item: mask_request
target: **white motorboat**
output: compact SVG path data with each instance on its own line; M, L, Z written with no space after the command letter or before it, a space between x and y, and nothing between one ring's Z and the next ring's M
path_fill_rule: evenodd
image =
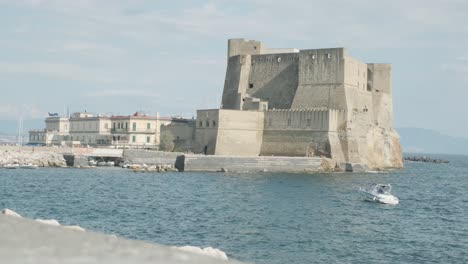
M97 163L97 166L106 166L106 162L105 161L101 161Z
M94 160L89 160L88 163L89 166L97 166L98 162Z
M364 188L360 187L360 193L364 196L365 200L387 204L395 205L399 203L399 199L395 196L390 193L392 188L390 184L376 184L374 183Z
M20 165L19 167L23 169L37 169L38 167L39 166L29 163L28 164Z
M15 169L19 168L19 164L7 164L3 166L3 168L10 169Z

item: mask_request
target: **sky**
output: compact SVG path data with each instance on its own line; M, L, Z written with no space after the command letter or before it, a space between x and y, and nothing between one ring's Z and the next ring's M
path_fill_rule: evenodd
M275 1L271 0L222 0L214 1L192 0L165 1L147 0L75 0L0 0L0 120L33 119L43 118L49 112L84 111L107 114L130 114L138 110L150 113L160 112L163 116L178 115L193 117L196 109L217 108L220 102L226 69L227 38L243 38L263 41L268 47L309 49L313 48L346 47L352 56L364 62L392 63L393 67L394 121L396 127L416 127L433 129L452 136L468 137L468 13L468 1L462 0L429 1L417 0L376 1L372 0L330 0L326 1L304 0Z

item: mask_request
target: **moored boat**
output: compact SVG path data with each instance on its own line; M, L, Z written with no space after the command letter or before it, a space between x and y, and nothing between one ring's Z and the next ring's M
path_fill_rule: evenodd
M3 166L3 168L10 169L15 169L19 168L19 164L7 164Z
M24 164L19 166L19 168L26 169L37 169L38 167L39 166L29 163L28 164Z

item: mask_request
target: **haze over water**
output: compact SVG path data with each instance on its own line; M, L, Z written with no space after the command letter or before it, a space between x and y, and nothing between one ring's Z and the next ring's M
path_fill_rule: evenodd
M225 251L229 257L256 263L468 263L468 257L468 180L468 156L441 156L452 163L445 164L406 163L406 169L388 173L342 174L282 174L260 173L245 174L199 173L167 173L163 174L137 173L122 169L92 169L88 170L68 169L0 170L0 208L10 208L29 218L54 218L64 224L77 224L89 230L115 234L123 237L173 245L212 246ZM359 187L371 182L392 184L394 194L400 198L400 204L395 207L363 201L358 192Z

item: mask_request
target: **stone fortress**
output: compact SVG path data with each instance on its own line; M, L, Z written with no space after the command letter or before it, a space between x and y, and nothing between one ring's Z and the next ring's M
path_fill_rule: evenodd
M357 163L366 165L370 168L399 168L403 166L402 153L399 137L393 126L392 91L392 69L390 64L372 63L364 63L350 56L346 48L314 49L301 50L293 49L269 49L260 41L237 39L229 39L228 44L228 60L221 109L197 110L194 152L212 155L241 156L278 156L325 157L337 163Z

